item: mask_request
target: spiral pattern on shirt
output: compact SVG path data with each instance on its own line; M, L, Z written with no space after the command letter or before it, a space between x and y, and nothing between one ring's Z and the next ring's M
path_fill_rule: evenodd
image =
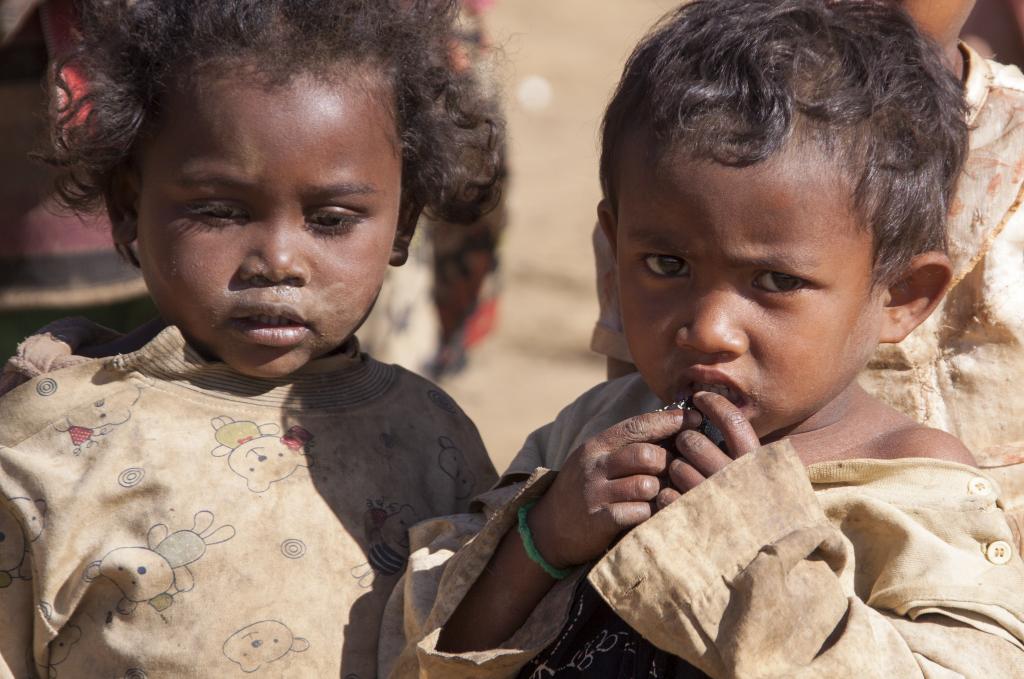
M139 484L143 479L145 475L145 471L143 468L134 467L123 470L118 477L118 484L125 488L130 488Z
M45 397L54 394L58 388L57 382L50 378L44 378L37 383L36 388L37 394Z
M298 559L305 555L307 547L301 540L295 539L285 539L281 545L281 551L284 556L290 559Z

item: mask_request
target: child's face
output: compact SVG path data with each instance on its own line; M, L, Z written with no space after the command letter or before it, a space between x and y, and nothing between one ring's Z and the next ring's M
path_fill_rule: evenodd
M198 85L169 92L157 131L141 148L137 172L127 178L117 200L128 219L137 214L137 251L147 285L164 320L179 326L186 338L207 355L224 361L245 375L282 377L340 346L360 324L374 303L391 256L400 212L401 160L389 98L366 73L325 80L300 75L288 83L267 88L240 73L232 77L199 77Z
M672 156L651 167L642 143L624 142L621 147L616 183L619 200L617 215L611 215L607 203L601 204L602 223L615 239L622 311L626 336L637 367L651 388L665 402L681 400L700 390L718 390L739 406L762 440L835 422L842 417L846 392L879 340L886 291L872 287L872 239L850 210L850 189L816 154L788 151L760 165L739 169Z

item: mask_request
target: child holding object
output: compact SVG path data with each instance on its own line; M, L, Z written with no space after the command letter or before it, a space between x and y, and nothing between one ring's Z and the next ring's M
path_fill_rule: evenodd
M899 0L919 29L939 43L943 63L960 79L967 104L968 150L965 165L951 203L947 224L948 253L954 270L949 290L932 315L899 344L882 344L858 379L868 392L919 422L957 436L973 453L979 466L1001 483L1005 511L1023 549L1024 541L1024 417L1024 392L1018 386L1024 379L1024 298L1020 284L1024 271L1024 91L1024 78L1018 68L987 60L957 39L975 4L975 0ZM596 227L593 240L597 264L600 316L592 334L591 349L607 357L610 378L635 371L622 326L614 260L605 234Z
M60 191L66 203L82 211L104 205L118 246L141 270L161 317L65 368L37 375L0 398L0 675L66 677L327 676L374 677L382 612L408 557L407 527L422 519L466 510L471 496L491 486L495 474L474 426L450 398L424 379L361 354L354 335L375 301L388 266L402 264L420 212L481 211L491 200L496 127L474 91L447 68L455 4L438 0L97 1L79 3L83 41L69 63L84 82L55 104L53 162L63 169Z
M966 112L960 85L936 48L893 3L808 0L697 0L670 15L635 49L604 119L601 172L605 197L597 212L614 251L625 334L639 373L594 387L531 437L496 488L480 498L483 512L429 521L414 530L404 592L406 645L392 667L393 676L578 676L847 677L1013 676L1024 663L1024 567L999 502L999 484L975 468L967 448L947 433L921 425L868 395L855 380L880 343L898 343L930 316L954 276L946 248L946 217L967 148ZM724 450L699 430L707 420L723 433Z

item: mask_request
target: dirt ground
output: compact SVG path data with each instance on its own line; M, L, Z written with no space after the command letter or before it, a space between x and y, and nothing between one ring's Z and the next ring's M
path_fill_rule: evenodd
M503 51L498 66L505 88L512 181L507 193L511 221L502 247L503 290L497 331L473 353L467 370L443 383L477 424L499 471L505 468L529 432L553 419L560 409L604 377L604 360L588 350L590 334L597 315L591 238L599 192L597 176L598 130L601 114L631 48L655 20L677 3L667 0L501 0L492 12L490 30ZM516 97L520 83L536 75L551 83L551 105L539 110L524 106Z

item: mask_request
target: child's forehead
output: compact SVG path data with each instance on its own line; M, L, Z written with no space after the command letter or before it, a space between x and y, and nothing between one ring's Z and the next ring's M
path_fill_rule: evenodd
M620 157L619 216L630 226L641 226L645 236L656 236L660 229L662 239L676 239L688 233L681 225L695 226L753 244L785 248L805 244L826 245L835 238L851 244L871 243L870 233L854 208L852 182L837 166L818 151L798 145L789 146L762 162L743 167L732 167L709 160L695 158L684 151L663 152L654 156L640 145L629 145Z
M393 98L393 84L387 70L369 60L342 59L330 63L294 66L285 68L269 59L269 55L237 55L183 65L167 84L167 94L185 93L205 97L229 96L232 90L260 91L269 96L293 96L297 92L318 92L334 90L352 90L377 96L384 95L381 101L390 103Z
M167 96L164 113L140 144L136 156L146 195L158 195L157 186L181 192L226 195L264 201L287 195L294 200L371 194L400 184L401 152L394 120L383 102L360 83L347 80L327 81L311 76L299 76L286 83L270 84L220 75L218 81L198 81L176 87Z
M161 102L162 114L157 120L148 138L187 128L182 143L193 146L201 140L219 139L227 143L237 143L244 132L254 142L262 135L275 142L274 134L289 131L293 134L305 128L336 130L340 126L366 128L366 132L383 132L390 146L397 148L397 132L391 100L368 74L355 69L333 73L296 72L286 79L267 79L259 77L242 77L221 68L208 68L184 76L169 84ZM324 144L335 140L325 136Z
M684 199L696 202L719 203L739 198L738 193L754 198L766 206L778 205L793 207L804 205L831 209L845 217L851 214L854 203L855 182L836 156L831 157L812 141L791 141L783 146L779 151L756 163L733 166L694 155L683 144L658 146L650 143L627 144L629 151L620 157L620 175L646 175L643 182L655 197L661 199Z

